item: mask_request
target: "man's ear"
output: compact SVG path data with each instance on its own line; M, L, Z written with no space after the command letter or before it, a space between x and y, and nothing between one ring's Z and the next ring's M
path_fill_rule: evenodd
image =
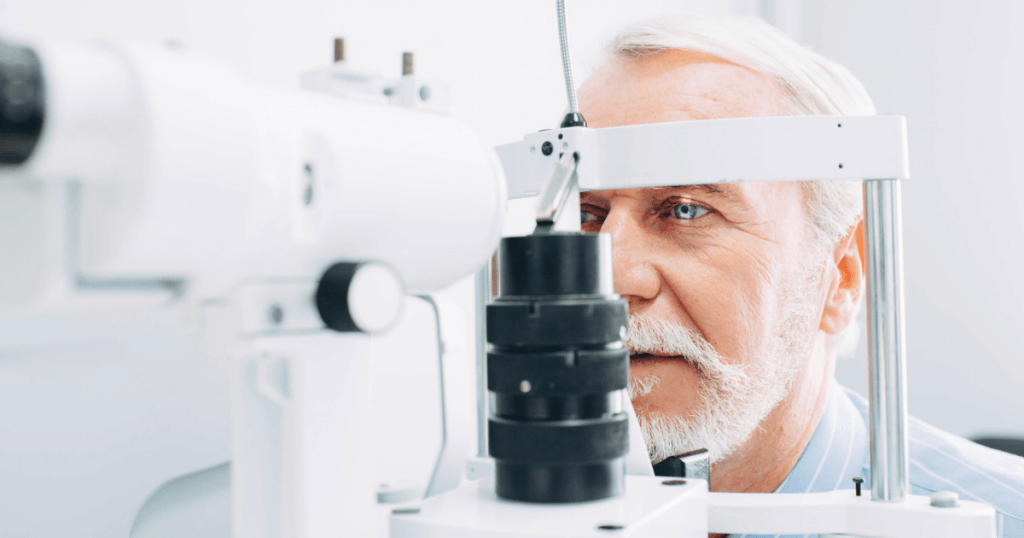
M859 301L864 291L865 258L864 253L863 220L861 219L837 245L834 251L833 261L836 269L836 277L830 285L822 314L820 329L830 335L837 335L847 326L856 314Z

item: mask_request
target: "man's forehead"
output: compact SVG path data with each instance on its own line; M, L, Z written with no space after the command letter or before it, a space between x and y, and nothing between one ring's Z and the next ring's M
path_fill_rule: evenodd
M785 93L772 77L709 55L672 50L630 59L615 59L601 66L580 88L580 111L587 118L588 126L597 128L636 124L705 119L785 115L789 114Z

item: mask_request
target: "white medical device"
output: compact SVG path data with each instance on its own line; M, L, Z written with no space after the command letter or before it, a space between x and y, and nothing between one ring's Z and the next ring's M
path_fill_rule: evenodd
M16 143L0 152L0 205L29 204L38 211L0 214L0 280L0 307L11 313L44 314L94 308L142 292L196 306L215 303L228 311L222 334L231 363L232 437L233 533L238 538L357 536L429 537L596 536L704 536L709 532L887 537L995 537L995 511L986 504L910 495L907 456L900 199L899 182L908 178L905 120L898 117L791 117L694 121L593 130L581 125L570 74L563 10L558 2L571 114L562 128L535 133L492 152L460 123L435 113L445 106L428 103L431 89L410 73L398 81L352 76L334 68L306 75L301 92L258 88L220 66L175 50L149 49L110 43L76 46L45 42L26 47L3 44L2 82L26 87L5 119ZM487 263L497 244L506 200L546 192L544 218L553 219L573 191L729 182L864 179L871 384L871 492L840 491L802 495L709 493L705 480L626 475L622 495L581 504L529 504L499 499L485 458L467 459L471 338L455 320L457 308L428 294L477 271L479 308L490 296ZM368 334L389 328L401 314L406 294L425 295L438 315L446 441L424 498L398 505L377 505L365 413ZM27 448L0 439L1 469L21 466L20 481L46 472L47 460L22 455ZM478 420L486 416L482 384L483 337L477 332ZM114 534L130 529L132 512L109 516ZM143 477L152 488L178 475L161 468ZM138 506L149 491L133 492L111 502ZM72 461L79 455L67 447L52 456ZM27 372L45 380L45 364ZM71 509L70 503L49 507L55 513ZM99 515L89 531L105 528ZM11 230L33 230L28 240Z
M2 213L5 247L0 279L10 283L1 302L6 312L57 316L71 309L103 309L138 294L156 294L153 309L172 301L187 303L184 324L196 324L205 305L216 304L229 312L218 337L231 361L233 512L237 537L368 535L376 525L376 487L366 414L369 334L388 329L400 317L407 294L423 295L437 312L444 362L448 414L470 413L471 399L459 402L455 392L471 385L457 375L471 367L469 337L446 300L427 295L469 275L488 259L500 235L506 201L504 177L493 151L462 124L411 102L336 97L323 84L297 92L256 87L222 66L180 51L105 43L82 46L44 42L30 48L3 44L5 88L27 88L5 102L5 140L12 141L0 172L0 197L37 211ZM30 482L77 458L86 466L92 459L76 451L74 436L47 450L36 437L2 441L5 491L32 490ZM122 468L149 489L124 491L108 501L119 513L90 514L74 526L90 535L105 527L127 535L136 512L153 489L183 473L157 464L144 469ZM470 440L459 428L472 425L468 417L446 428L445 444L428 493L456 485ZM58 522L25 521L11 512L11 532L71 532ZM78 499L47 500L49 513L74 513ZM45 386L47 363L37 360L25 374ZM118 399L124 388L93 381L94 388ZM391 82L397 89L424 87L409 75ZM74 425L49 416L58 431L74 431ZM51 460L16 456L41 450L50 453ZM130 436L141 447L148 431L141 429ZM160 454L188 461L187 455Z
M607 536L703 536L707 533L808 534L896 538L947 536L994 537L996 530L995 513L991 505L957 500L949 491L928 497L911 495L908 477L907 413L904 354L903 277L900 182L909 177L905 120L901 117L792 117L710 120L588 129L578 109L569 58L563 0L558 0L559 26L569 111L559 128L526 135L523 141L498 147L508 180L510 199L540 194L538 225L571 196L565 190L571 176L579 190L592 190L708 184L745 181L864 180L864 219L867 274L870 389L871 492L862 496L860 488L813 494L753 494L707 493L706 482L627 476L625 495L584 506L563 507L545 506L528 509L496 498L493 483L481 481L424 501L418 514L400 514L392 519L392 536Z

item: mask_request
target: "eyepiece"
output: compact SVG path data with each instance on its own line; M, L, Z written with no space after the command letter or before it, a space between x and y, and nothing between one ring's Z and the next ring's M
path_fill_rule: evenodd
M499 249L499 295L487 309L488 363L488 386L494 404L489 422L489 448L496 465L496 494L510 500L543 503L583 502L621 495L624 483L624 457L628 449L627 420L622 408L622 390L628 386L628 351L624 346L628 305L613 292L611 237L606 234L555 233L503 239Z
M41 135L44 117L45 99L45 90L41 64L35 51L26 47L21 47L0 41L0 165L18 165L24 163L32 154Z

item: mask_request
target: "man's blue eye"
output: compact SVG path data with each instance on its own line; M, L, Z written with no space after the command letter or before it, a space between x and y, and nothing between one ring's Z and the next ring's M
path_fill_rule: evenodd
M707 214L709 210L703 207L691 204L678 204L673 207L673 215L679 219L692 220Z
M586 224L592 221L596 220L596 216L588 211L582 210L580 212L580 219L581 225Z

